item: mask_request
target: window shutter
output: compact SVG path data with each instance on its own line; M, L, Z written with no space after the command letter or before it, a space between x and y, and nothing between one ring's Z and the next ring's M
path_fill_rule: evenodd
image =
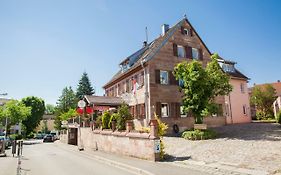
M170 103L169 106L169 116L173 118L175 118L175 103Z
M203 54L202 49L198 49L199 56L199 60L203 60Z
M140 106L141 108L140 112L141 110L141 118L144 119L145 117L145 104L141 104Z
M134 108L134 118L137 119L138 118L137 115L137 105L135 105Z
M160 84L160 70L155 70L155 82L156 84Z
M184 28L185 27L181 26L181 32L184 36L185 32L184 34Z
M191 38L193 35L193 30L191 28L189 31Z
M161 102L156 102L156 114L158 117L162 117L161 114Z
M177 49L177 44L174 43L173 46L173 52L174 56L176 56L177 58L178 54Z
M178 85L178 82L172 72L173 71L169 71L169 84L174 85Z
M176 104L175 107L176 118L180 118L180 103L174 103Z
M188 46L185 46L186 58L192 59L192 48Z

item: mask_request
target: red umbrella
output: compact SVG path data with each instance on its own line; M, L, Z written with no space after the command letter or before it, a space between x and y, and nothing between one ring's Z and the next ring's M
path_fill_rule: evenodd
M92 114L93 112L93 108L91 107L86 107L86 111L88 114Z
M83 108L77 108L76 112L77 111L78 112L76 113L83 114L84 110L83 112Z

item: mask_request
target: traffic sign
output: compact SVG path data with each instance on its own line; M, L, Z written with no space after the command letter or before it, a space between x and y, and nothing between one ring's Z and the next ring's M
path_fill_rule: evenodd
M78 103L78 107L83 108L87 105L86 104L84 100L80 100Z

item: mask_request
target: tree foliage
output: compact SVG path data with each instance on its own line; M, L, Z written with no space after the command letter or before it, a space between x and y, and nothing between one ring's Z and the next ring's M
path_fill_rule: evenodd
M75 109L70 109L66 112L61 114L59 117L62 121L65 120L65 121L71 118L76 117L79 115Z
M71 109L76 109L78 100L77 99L75 93L72 88L71 86L69 87L65 87L62 91L62 93L57 102L57 104L55 108L55 116L56 114L55 123L55 129L59 130L62 129L61 126L61 122L62 120L60 116L65 113L66 113Z
M55 106L51 104L46 104L45 107L45 114L46 114L50 115L55 113Z
M123 104L118 108L116 118L116 128L119 130L125 130L126 128L126 121L128 120L132 120L132 115L130 114L128 105L124 104Z
M26 130L27 134L31 133L40 123L40 121L41 121L45 111L45 103L43 99L37 97L31 96L29 97L24 98L20 101L26 106L31 108L31 114L24 120L21 122L26 126Z
M250 99L250 103L256 107L257 113L258 114L260 115L259 118L267 119L268 118L272 118L273 116L273 109L272 107L273 103L276 99L276 91L272 85L268 84L263 88L256 86L252 89L252 93Z
M92 86L91 85L90 81L88 77L88 75L85 71L82 75L81 79L79 81L77 89L76 96L78 99L82 99L84 95L93 95L95 92Z
M217 59L220 57L216 54L211 56L211 62L208 63L205 70L202 65L199 61L194 60L190 62L182 62L176 65L173 72L177 80L183 80L183 87L181 87L184 93L183 100L184 110L187 112L191 111L195 118L195 123L202 123L204 118L202 117L215 111L210 111L210 109L216 109L212 107L214 103L214 98L219 95L226 95L230 93L232 89L232 87L229 82L229 76L225 74L218 64Z
M31 107L26 107L25 104L20 101L14 100L9 100L4 106L0 106L0 119L8 118L10 122L9 124L12 125L19 123L23 120L25 120L31 113Z

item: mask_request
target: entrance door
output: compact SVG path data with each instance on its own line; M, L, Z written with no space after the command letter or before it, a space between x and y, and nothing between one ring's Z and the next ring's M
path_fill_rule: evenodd
M69 128L68 140L68 144L75 145L77 145L78 141L77 142L78 138L78 128Z

